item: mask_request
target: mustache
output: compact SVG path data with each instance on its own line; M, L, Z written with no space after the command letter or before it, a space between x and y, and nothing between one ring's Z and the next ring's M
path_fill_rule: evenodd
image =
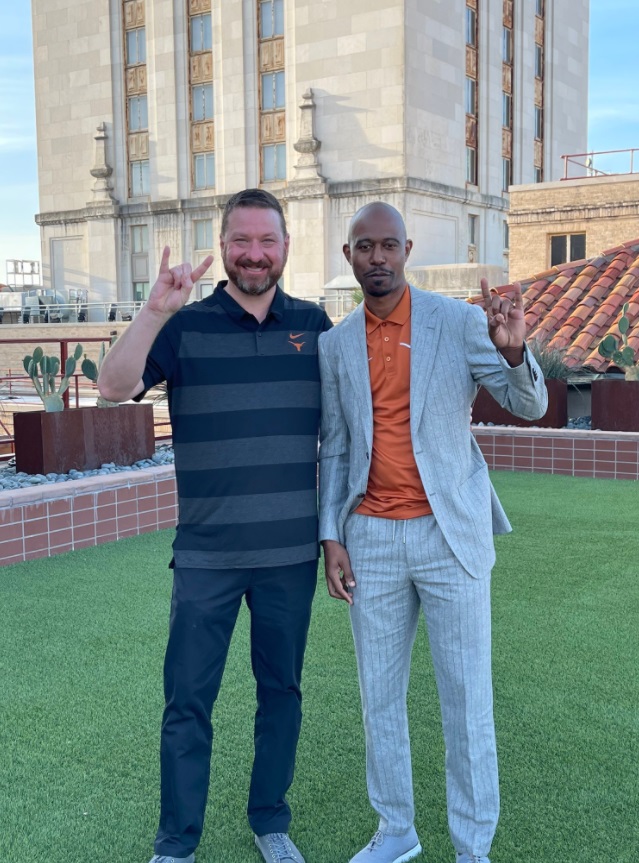
M376 268L376 269L369 271L364 274L365 277L373 277L383 275L393 276L393 271L387 270L380 268Z
M242 258L236 262L236 266L246 267L263 268L270 269L271 263L265 260L255 261L246 258Z

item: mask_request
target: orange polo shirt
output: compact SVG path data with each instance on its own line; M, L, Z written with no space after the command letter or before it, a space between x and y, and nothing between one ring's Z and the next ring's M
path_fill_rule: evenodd
M399 303L384 321L365 308L366 328L373 410L373 445L368 485L365 497L355 511L360 514L393 519L407 519L432 514L415 461L410 432L410 364L411 308L410 290L406 287Z

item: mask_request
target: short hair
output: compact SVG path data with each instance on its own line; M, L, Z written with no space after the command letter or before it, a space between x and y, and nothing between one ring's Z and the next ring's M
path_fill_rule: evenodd
M228 220L232 211L238 207L272 209L279 214L282 230L285 237L288 233L284 214L280 203L272 194L262 189L252 188L240 191L229 198L224 208L221 226L221 235L224 236L228 226Z

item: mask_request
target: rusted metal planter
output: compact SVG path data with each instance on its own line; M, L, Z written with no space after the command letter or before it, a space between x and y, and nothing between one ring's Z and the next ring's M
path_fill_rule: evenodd
M83 407L52 413L42 411L14 413L14 425L16 470L32 474L66 473L70 470L92 470L106 463L129 465L139 460L151 457L155 451L153 409L151 404L125 404L111 408Z
M566 381L555 379L546 379L545 383L548 391L548 408L544 416L537 420L531 421L525 420L515 416L501 407L484 387L480 388L472 409L472 423L492 423L498 425L509 425L521 427L530 427L561 428L565 427L568 421L567 394L567 385Z
M627 381L623 379L603 379L592 381L591 390L591 428L606 431L616 431L635 432L639 431L639 381Z

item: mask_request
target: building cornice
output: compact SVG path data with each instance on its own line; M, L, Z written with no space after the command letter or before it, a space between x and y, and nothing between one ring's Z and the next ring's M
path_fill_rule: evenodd
M509 205L508 198L484 195L471 189L459 188L414 177L373 178L356 181L329 183L321 181L310 183L293 181L277 190L277 196L283 201L327 198L366 197L402 193L423 193L432 198L489 208L507 213ZM141 201L125 204L103 204L89 205L81 209L64 211L50 211L36 215L35 220L39 226L86 222L97 220L125 218L197 212L208 209L223 209L231 194L221 194L195 198L154 201Z
M639 201L596 206L578 205L580 206L550 207L529 211L511 211L509 218L509 225L521 225L545 223L555 223L577 221L589 221L597 219L632 217L639 215Z
M431 197L458 203L471 204L481 207L486 207L507 212L509 207L509 198L482 194L469 188L455 187L416 177L404 176L402 177L374 178L355 181L334 182L328 184L328 193L330 198L340 198L357 196L363 194L375 193L379 195L403 193L424 193Z

